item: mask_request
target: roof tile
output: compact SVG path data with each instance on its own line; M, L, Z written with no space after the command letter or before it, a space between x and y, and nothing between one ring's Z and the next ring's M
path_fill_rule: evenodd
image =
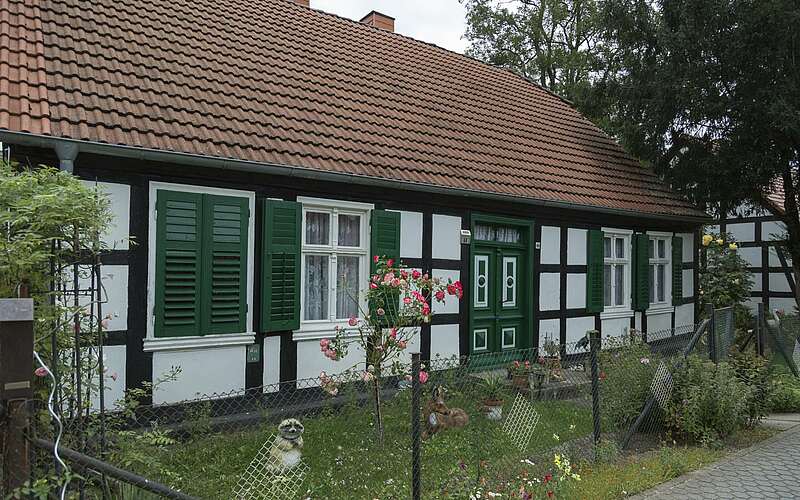
M667 215L698 216L698 211L630 157L611 139L561 99L514 74L419 41L300 6L289 0L90 0L7 0L0 9L0 116L0 128L100 142L278 164L496 194Z

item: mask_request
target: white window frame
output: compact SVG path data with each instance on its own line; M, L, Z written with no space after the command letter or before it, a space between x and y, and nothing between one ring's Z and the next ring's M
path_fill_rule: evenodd
M609 237L612 238L612 258L606 258L604 254L603 263L603 271L605 274L605 265L623 265L623 303L620 305L605 306L605 296L603 300L604 306L603 313L601 313L601 319L610 319L633 316L631 300L631 281L632 273L631 269L632 245L632 237L633 231L629 230L613 228L602 228L603 238ZM624 241L623 245L625 252L625 258L618 258L614 257L614 238L620 238ZM613 298L615 282L612 276L612 296Z
M488 328L479 328L473 330L473 334L472 339L473 337L472 347L474 352L481 351L488 351L489 347L489 332ZM478 331L484 333L485 345L482 347L477 347L476 340Z
M506 349L510 348L512 349L516 347L516 333L517 327L503 327L501 330L501 348ZM505 334L507 331L511 331L513 340L512 344L505 344Z
M655 310L672 310L672 285L671 281L672 277L672 233L660 232L647 232L648 240L648 248L651 241L655 241L654 254L654 258L649 258L649 247L648 250L648 277L650 274L650 266L657 264L665 264L664 281L664 301L653 301L649 302L648 312L652 312ZM657 258L657 241L662 239L665 243L665 258ZM656 276L656 272L652 275ZM653 296L657 296L656 292Z
M488 301L490 293L489 285L490 275L490 263L488 255L474 255L474 290L473 289L474 296L474 308L484 308L488 307ZM485 262L485 272L483 275L479 275L479 262ZM478 292L480 288L484 288L484 300L480 302ZM484 276L484 284L480 286L479 281L481 276Z
M146 336L143 342L143 351L148 352L253 344L255 340L255 331L249 331L253 324L253 303L255 244L255 193L251 191L218 188L202 186L160 182L149 182L148 260L147 293L147 308L148 316ZM247 330L240 333L197 336L156 338L154 333L155 325L155 300L156 238L157 230L156 207L157 195L159 190L184 192L246 198L248 202L249 211L247 253L247 275L246 296L247 310L245 324Z
M307 340L329 337L337 325L347 329L348 318L336 318L336 293L338 284L337 267L338 256L356 256L360 257L359 270L360 281L359 288L359 305L361 310L367 310L367 300L360 294L368 283L370 270L370 215L375 205L365 203L305 197L298 197L297 201L302 204L301 237L301 313L300 330L294 333L293 338ZM317 320L305 320L304 306L306 283L306 255L325 255L329 257L328 276L328 317ZM306 216L307 212L317 212L328 213L330 217L330 239L328 245L306 244ZM338 215L360 215L360 247L338 247ZM354 330L348 333L355 335Z
M503 297L502 308L512 308L516 307L517 289L518 280L517 279L517 273L518 259L515 255L511 257L502 257L502 264L503 287L502 289ZM506 302L506 293L508 289L507 279L512 276L511 295L511 299ZM512 263L512 273L510 276L507 272L507 264Z

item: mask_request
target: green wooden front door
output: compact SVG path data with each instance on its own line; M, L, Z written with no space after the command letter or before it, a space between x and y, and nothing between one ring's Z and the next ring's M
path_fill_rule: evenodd
M530 343L530 320L531 302L529 248L529 227L525 224L510 226L508 220L491 218L486 220L477 219L473 226L473 240L471 256L471 305L470 354L495 353L528 348Z

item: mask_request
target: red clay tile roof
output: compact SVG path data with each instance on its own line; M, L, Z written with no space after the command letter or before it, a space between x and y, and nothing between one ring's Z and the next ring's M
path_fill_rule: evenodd
M288 0L4 0L0 5L0 129L153 149L292 166L532 199L667 215L694 216L702 215L564 101L519 76L429 44L297 5Z

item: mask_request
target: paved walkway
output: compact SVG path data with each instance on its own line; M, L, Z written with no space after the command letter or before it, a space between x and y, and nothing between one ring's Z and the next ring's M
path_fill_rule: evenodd
M687 474L652 489L634 498L641 500L648 499L782 499L800 499L800 415L773 415L764 421L765 425L781 428L785 431L748 449L738 452L712 465Z

